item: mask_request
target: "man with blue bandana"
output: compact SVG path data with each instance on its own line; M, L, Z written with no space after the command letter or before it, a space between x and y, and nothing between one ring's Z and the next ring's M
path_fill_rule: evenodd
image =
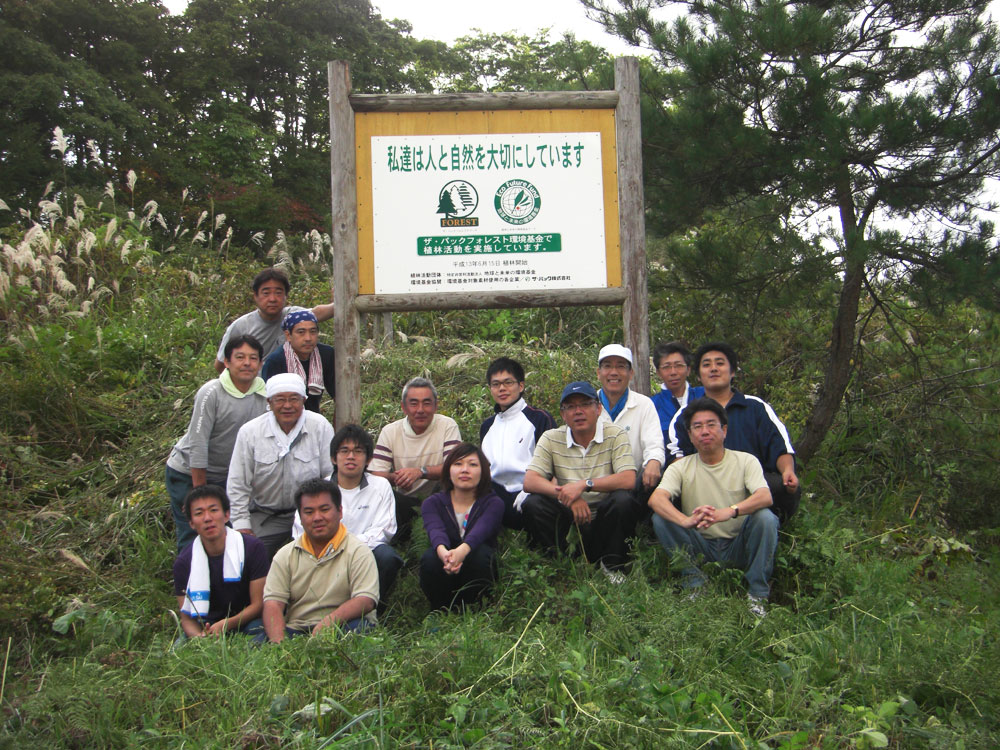
M286 314L282 324L285 343L264 360L262 375L265 381L278 374L291 373L299 375L307 385L306 410L320 413L320 400L324 390L333 398L335 384L334 361L334 349L330 345L319 343L319 329L317 316L311 310L299 310Z

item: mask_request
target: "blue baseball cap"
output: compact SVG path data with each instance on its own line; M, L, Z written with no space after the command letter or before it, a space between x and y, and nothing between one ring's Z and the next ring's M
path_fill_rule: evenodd
M568 384L563 391L560 400L560 406L569 397L573 395L582 395L594 400L598 399L597 393L593 386L588 381L575 381Z

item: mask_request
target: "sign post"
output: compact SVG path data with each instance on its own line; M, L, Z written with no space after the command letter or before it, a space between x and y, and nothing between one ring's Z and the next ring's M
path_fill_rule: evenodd
M616 61L616 91L595 92L539 92L512 94L351 95L347 64L330 62L331 149L338 427L360 418L359 312L624 304L624 332L637 364L649 361L637 60L625 57ZM650 390L644 367L634 385L641 393Z

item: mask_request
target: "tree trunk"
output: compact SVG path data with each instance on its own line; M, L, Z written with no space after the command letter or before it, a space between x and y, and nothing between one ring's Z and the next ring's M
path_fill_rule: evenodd
M862 228L858 227L850 186L850 177L845 171L838 182L837 191L845 251L844 279L831 335L829 354L825 368L824 381L796 449L797 457L806 462L817 452L833 422L849 383L854 360L856 330L860 297L865 271L866 251Z

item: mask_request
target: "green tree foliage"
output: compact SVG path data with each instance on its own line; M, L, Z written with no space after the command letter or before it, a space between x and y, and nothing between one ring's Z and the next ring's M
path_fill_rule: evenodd
M775 214L789 218L794 232L820 240L829 264L828 276L839 283L822 384L798 447L806 458L815 452L834 420L857 360L859 304L864 290L888 273L911 283L915 295L931 289L937 298L946 289L995 305L1000 259L991 224L980 218L992 205L978 199L985 178L1000 172L1000 94L997 75L1000 51L995 24L984 17L988 3L959 0L818 3L769 0L672 3L688 14L671 21L660 15L661 2L582 0L613 31L654 51L653 66L645 71L644 137L650 221L665 235L697 226L719 208L740 222L773 224ZM759 249L788 259L789 236L780 234ZM791 246L814 246L814 241L793 240Z
M452 75L440 83L441 90L454 91L599 90L613 88L612 60L606 51L586 41L577 40L573 34L567 34L555 41L549 41L549 29L542 29L532 36L508 32L502 33L482 32L459 38L451 49L455 59Z
M341 58L351 63L353 89L360 92L429 91L441 75L455 75L461 61L440 43L412 39L407 22L384 20L367 0L285 0L193 0L182 17L169 16L159 0L11 0L0 13L0 156L3 160L0 194L21 203L40 193L47 182L60 180L65 165L72 185L99 187L133 167L161 195L179 195L187 187L199 198L210 199L244 238L259 228L305 230L321 225L328 210L329 182L327 88L327 61ZM50 134L57 125L71 138L63 166L48 159ZM105 168L103 175L83 167L95 155ZM179 204L161 206L168 213L180 210Z
M0 13L0 162L0 193L10 200L35 197L47 182L62 177L61 166L48 158L51 130L61 126L71 139L65 158L76 182L91 173L83 169L88 159L96 156L109 170L133 168L164 169L158 148L174 113L168 94L169 69L174 47L161 3L126 0L9 0Z

